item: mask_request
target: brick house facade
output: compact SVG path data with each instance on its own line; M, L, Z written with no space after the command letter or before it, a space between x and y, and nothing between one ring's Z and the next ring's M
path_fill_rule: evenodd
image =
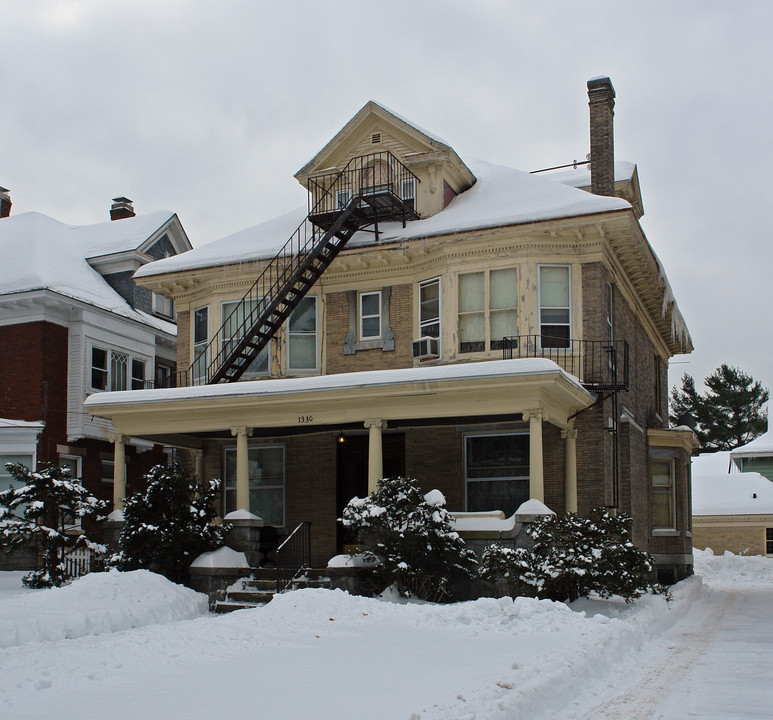
M662 580L674 580L691 573L692 559L688 517L690 432L667 429L666 367L671 354L691 351L691 341L660 265L639 224L642 208L636 166L614 163L612 139L614 92L608 78L590 82L592 168L534 175L481 163L466 165L448 144L370 102L295 176L310 192L309 210L251 228L187 254L148 265L136 273L137 284L174 298L179 311L178 366L190 368L180 388L149 393L110 393L86 402L91 415L109 418L122 433L186 447L196 452L198 473L225 479L222 511L248 510L289 533L300 522L313 523L312 561L321 564L347 544L336 520L345 501L373 489L379 476L404 473L417 478L425 489L441 489L452 512L515 512L521 502L534 497L556 512L606 507L632 514L636 545L654 554ZM275 272L297 285L276 298L258 284ZM294 257L286 251L304 233L317 240ZM222 378L254 381L220 385Z

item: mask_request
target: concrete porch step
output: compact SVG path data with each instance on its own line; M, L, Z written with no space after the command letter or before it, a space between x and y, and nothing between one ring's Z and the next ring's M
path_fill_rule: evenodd
M276 568L258 568L252 571L252 578L248 580L241 580L241 588L233 587L227 593L225 599L216 601L214 607L215 613L225 613L242 609L259 607L269 603L277 592L277 581ZM330 588L332 584L326 570L322 568L309 568L301 575L294 579L289 589L293 590L307 588Z

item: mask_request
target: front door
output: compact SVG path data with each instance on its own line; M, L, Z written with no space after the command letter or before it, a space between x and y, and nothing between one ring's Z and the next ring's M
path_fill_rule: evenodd
M368 493L368 436L364 435L346 436L343 442L338 442L337 471L337 518L340 518L344 507L354 497L365 498ZM383 471L384 477L397 477L405 474L405 441L404 434L384 433L382 437ZM350 545L353 541L348 532L338 522L338 552L342 552L345 545Z

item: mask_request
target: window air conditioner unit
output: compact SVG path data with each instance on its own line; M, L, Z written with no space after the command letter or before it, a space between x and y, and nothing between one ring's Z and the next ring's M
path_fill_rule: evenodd
M421 360L432 359L439 358L439 339L431 337L423 337L413 341L412 347L413 349L413 358Z

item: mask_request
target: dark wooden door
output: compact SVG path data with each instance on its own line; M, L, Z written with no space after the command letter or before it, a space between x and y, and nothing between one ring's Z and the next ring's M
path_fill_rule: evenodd
M368 475L368 435L358 435L346 437L343 443L338 443L337 470L337 518L340 518L344 507L354 497L366 497L368 493L367 481ZM382 439L383 474L386 478L405 475L405 439L403 434L383 434ZM338 522L338 552L342 551L344 545L353 543L353 539Z

